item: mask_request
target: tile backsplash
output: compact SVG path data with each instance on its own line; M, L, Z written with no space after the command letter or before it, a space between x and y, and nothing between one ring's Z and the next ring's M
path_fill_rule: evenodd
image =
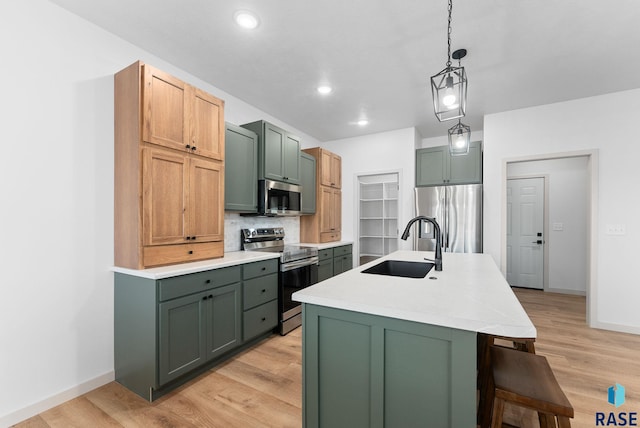
M246 228L284 227L285 231L285 243L290 244L299 243L300 231L300 224L299 217L270 217L244 216L234 213L225 212L224 252L241 251L240 230Z

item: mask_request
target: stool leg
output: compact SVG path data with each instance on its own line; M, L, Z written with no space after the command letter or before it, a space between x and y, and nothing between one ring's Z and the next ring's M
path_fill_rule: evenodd
M558 422L559 428L570 428L571 426L569 418L565 416L558 416Z
M549 415L538 411L538 415L541 428L556 428L555 418L553 415Z
M502 421L505 401L501 398L495 397L494 402L492 416L492 423L491 428L502 428Z

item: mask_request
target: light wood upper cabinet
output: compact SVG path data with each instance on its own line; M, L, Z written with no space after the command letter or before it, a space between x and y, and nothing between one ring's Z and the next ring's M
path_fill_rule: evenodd
M143 245L154 245L183 243L188 235L188 229L185 214L188 202L189 176L188 164L189 160L186 156L182 154L160 149L144 148L143 156Z
M317 162L316 177L316 214L309 216L302 216L300 220L300 238L302 242L319 243L339 241L341 237L341 221L342 193L340 189L341 185L341 157L323 148L316 147L302 151L315 157Z
M114 245L116 266L136 269L220 257L224 254L224 102L161 71L137 61L115 75L115 182Z
M319 184L339 189L341 188L341 173L342 169L341 164L341 157L334 153L322 148L316 147L317 148L306 149L302 151L312 155L317 159L318 165L317 164Z
M189 168L189 202L188 206L189 216L189 222L187 235L198 242L217 241L222 241L224 237L224 214L220 207L224 205L224 170L222 163L203 159L191 158Z
M189 91L188 86L182 81L164 72L145 64L143 68L143 91L142 95L143 109L143 141L183 151L189 138L188 127L186 121L190 113L189 111L190 104L187 100Z
M224 156L224 120L223 113L224 109L222 101L201 90L194 88L195 92L193 99L193 118L191 128L191 138L190 143L191 147L197 154L214 159L222 160Z
M168 74L146 64L143 67L143 89L142 93L143 113L143 141L178 150L186 151L210 158L220 160L224 159L224 102L219 99Z
M321 186L321 190L320 215L321 219L320 226L320 242L329 242L339 240L341 229L341 190L332 188L325 186Z

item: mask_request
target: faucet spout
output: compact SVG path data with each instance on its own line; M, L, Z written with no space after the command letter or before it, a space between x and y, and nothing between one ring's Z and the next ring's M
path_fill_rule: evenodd
M435 261L435 271L442 271L442 262L441 235L440 227L435 218L424 216L417 216L409 221L400 239L407 240L410 234L410 229L412 225L416 222L424 221L432 224L435 230L436 241L435 256L434 263Z

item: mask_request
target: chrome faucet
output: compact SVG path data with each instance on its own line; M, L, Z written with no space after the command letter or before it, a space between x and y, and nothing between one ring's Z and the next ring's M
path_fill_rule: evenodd
M418 221L424 221L428 222L432 224L435 230L436 242L435 254L435 258L434 262L436 271L442 271L442 261L441 236L440 227L435 218L428 217L424 216L417 216L409 221L400 239L406 240L409 236L410 229L413 224Z

